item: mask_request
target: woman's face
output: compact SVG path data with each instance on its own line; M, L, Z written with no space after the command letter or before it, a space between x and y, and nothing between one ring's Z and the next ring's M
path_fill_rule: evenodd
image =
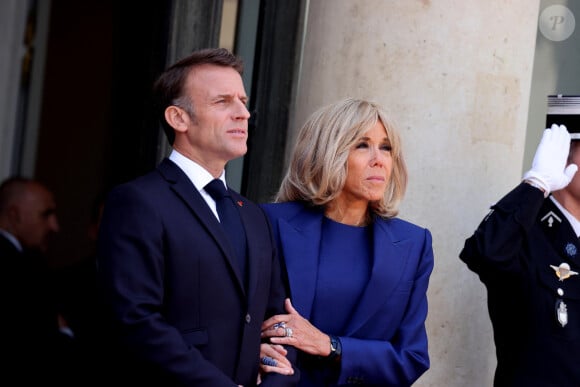
M345 185L340 195L344 199L350 202L367 202L380 200L383 196L388 184L391 174L393 166L393 162L391 152L391 145L384 125L379 121L358 140L350 151L347 164L348 170Z

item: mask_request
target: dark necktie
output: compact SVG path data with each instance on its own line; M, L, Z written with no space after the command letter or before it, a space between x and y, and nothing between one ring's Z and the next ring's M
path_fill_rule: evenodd
M222 181L218 179L214 179L204 187L205 189L216 202L217 211L220 219L220 223L227 236L239 262L239 266L243 277L245 281L246 257L246 237L244 228L236 205Z

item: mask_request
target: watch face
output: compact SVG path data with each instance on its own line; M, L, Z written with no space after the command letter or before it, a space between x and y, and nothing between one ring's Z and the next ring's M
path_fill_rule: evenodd
M329 357L329 358L333 359L341 356L341 352L342 352L340 340L339 338L335 336L331 336L330 339L330 347L331 351Z
M335 339L333 338L331 338L330 341L331 352L335 352L337 347L337 344Z

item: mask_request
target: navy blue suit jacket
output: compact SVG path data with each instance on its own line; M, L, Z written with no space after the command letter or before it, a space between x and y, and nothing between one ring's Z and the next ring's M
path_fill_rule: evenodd
M351 316L345 332L339 334L342 343L342 358L337 385L357 384L362 385L409 386L429 368L428 345L425 324L427 313L427 287L434 263L431 234L428 230L399 219L383 219L377 218L373 227L373 264L371 276L364 290L357 308ZM270 218L278 246L287 266L293 304L300 314L307 319L311 316L316 287L323 216L322 209L304 207L303 203L289 202L263 205ZM352 312L342 309L338 298L335 304L328 306L328 317ZM309 378L303 371L300 386L321 386ZM337 281L348 281L348 278L337 278ZM337 332L325 332L329 334L338 334Z
M105 307L113 318L114 330L123 355L121 366L131 382L142 381L148 385L219 386L255 386L258 373L261 323L272 314L284 313L284 299L287 294L270 227L264 212L255 204L232 191L233 198L239 203L241 218L247 232L247 242L249 282L245 289L232 252L227 246L226 237L212 211L183 171L166 158L155 171L112 190L106 202L98 240L98 277ZM263 385L285 386L294 384L298 374L293 377L272 374L263 378Z

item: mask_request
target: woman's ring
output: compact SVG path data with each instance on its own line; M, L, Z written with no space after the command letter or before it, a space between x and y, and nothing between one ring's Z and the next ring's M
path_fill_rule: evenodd
M291 328L287 327L285 329L285 336L288 337L292 337L293 333L293 330Z
M286 323L282 321L283 322L275 323L272 327L273 329L284 328Z
M277 361L274 359L268 356L265 356L261 358L261 363L268 366L277 366Z

